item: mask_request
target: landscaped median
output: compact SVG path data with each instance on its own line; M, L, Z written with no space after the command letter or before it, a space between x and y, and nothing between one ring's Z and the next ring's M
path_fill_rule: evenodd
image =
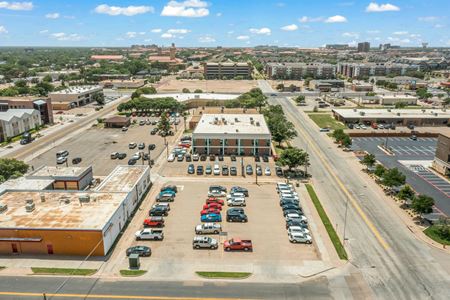
M32 267L31 269L33 273L33 274L42 275L57 275L78 276L89 276L95 274L97 271L97 269L84 269L62 268L50 268Z
M323 223L334 246L340 259L348 260L347 254L334 228L327 215L320 202L318 197L315 192L313 186L309 184L305 184L310 197Z
M147 271L145 270L120 270L120 274L125 277L135 277L144 275Z
M196 274L201 277L209 279L245 279L252 275L252 273L246 272L213 272L197 271Z

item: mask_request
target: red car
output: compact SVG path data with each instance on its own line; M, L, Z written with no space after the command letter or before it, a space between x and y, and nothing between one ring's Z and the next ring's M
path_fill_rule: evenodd
M206 199L206 204L215 203L217 203L221 205L224 205L224 200L213 197L210 197Z
M213 203L205 204L203 205L203 209L215 208L219 210L222 210L222 205L218 203L214 202Z
M243 240L235 238L234 238L224 242L224 250L227 251L237 251L241 250L246 251L252 251L252 241L250 240Z
M157 216L152 216L152 217L145 219L143 224L145 228L146 227L163 227L164 225L164 221L163 217Z
M178 146L184 148L189 148L192 146L190 144L184 143L179 143Z
M200 213L200 215L213 214L220 214L220 210L216 208L210 208L206 209L203 209Z

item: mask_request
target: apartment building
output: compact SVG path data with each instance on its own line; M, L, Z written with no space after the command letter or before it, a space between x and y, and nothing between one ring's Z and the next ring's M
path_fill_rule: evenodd
M401 76L406 75L411 72L420 71L420 66L416 65L400 64L387 64L365 63L339 63L337 67L337 73L352 78L368 78L372 76L384 76L388 75Z
M193 140L193 152L201 154L236 155L271 155L271 134L264 119L263 115L259 114L203 114L194 131L192 136Z
M53 112L50 98L36 97L4 97L0 96L0 112L4 112L11 109L34 109L39 111L41 118L43 124L53 124Z
M369 52L370 50L370 43L368 42L360 42L362 43L358 43L357 50L358 48L358 52Z
M37 126L41 126L42 123L39 111L34 109L10 109L0 113L0 142L6 141L9 137L10 138L21 135L23 133L35 128Z
M268 63L265 68L266 74L270 79L303 79L309 77L320 79L328 79L335 78L336 74L336 65L316 63L312 64L300 63Z
M238 76L242 77L245 79L250 79L252 74L252 69L250 64L241 62L236 63L232 62L220 63L209 62L204 65L204 75L205 79L232 79Z
M63 110L85 105L93 101L93 95L97 93L103 93L103 88L100 86L74 86L60 91L54 92L49 93L49 97L51 101L53 109Z

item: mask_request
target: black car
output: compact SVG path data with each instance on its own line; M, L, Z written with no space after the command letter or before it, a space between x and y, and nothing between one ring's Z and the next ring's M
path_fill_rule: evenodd
M214 154L210 154L209 158L210 160L211 161L215 161L215 155Z
M263 157L263 161L265 162L269 162L269 156L265 155Z
M118 153L117 158L121 160L125 158L126 158L127 154L126 156L126 153Z
M229 175L229 169L227 165L223 165L222 168L222 175L227 176Z
M157 206L157 207L152 208L149 212L149 216L166 216L168 215L168 211L162 207Z
M227 210L226 220L229 222L248 222L248 218L244 212L244 211L242 208L238 209L233 208Z
M146 149L145 148L145 143L139 143L138 148L140 150Z
M283 216L286 217L286 215L291 214L296 214L303 215L303 212L299 209L286 209L288 210L283 210Z
M236 161L236 156L235 155L231 155L230 157L231 161L234 161L232 162Z
M135 247L131 247L126 250L126 256L128 256L132 254L137 254L142 257L148 257L152 255L150 247L144 246L133 246Z
M227 215L236 214L245 214L244 209L239 207L232 207L227 210Z
M275 171L276 169L276 175L281 177L282 175L283 177L283 171L281 167L276 166Z
M254 156L255 162L260 162L260 157L257 155Z
M197 171L196 169L197 175L203 175L204 171L203 166L199 165L198 167L197 165Z
M299 204L298 203L290 202L289 203L285 203L285 204L281 206L282 210L297 209L301 210L301 208Z
M412 135L411 134L410 139L416 141L417 140L417 136L416 135Z
M151 130L150 133L152 135L154 135L159 131L155 128Z
M190 154L186 154L185 157L186 162L191 162L192 160L192 158Z
M283 206L288 204L292 204L296 205L295 204L299 205L299 201L294 199L281 199L280 202L280 206Z
M230 190L231 193L242 193L247 197L249 196L248 189L237 186L233 186Z
M136 164L136 160L134 159L129 159L128 161L128 165L135 165Z
M188 174L194 174L195 172L195 168L193 164L189 164L188 169Z
M82 158L78 157L72 159L72 164L79 164L82 160Z
M155 150L156 146L155 144L149 144L148 147L149 150Z
M307 223L306 223L302 221L292 220L288 220L286 223L286 229L287 229L292 226L299 226L303 228L308 228L308 227Z
M353 129L354 127L355 126L351 123L347 124L347 126L349 129Z
M223 155L219 155L218 157L219 161L223 161L224 159Z
M212 191L219 191L227 193L225 192L227 192L227 188L223 186L217 185L213 185L209 187L209 191L211 192Z
M237 174L237 168L233 166L231 166L230 169L230 175L232 176L236 176Z
M202 154L200 157L200 161L206 161L207 158L206 154Z

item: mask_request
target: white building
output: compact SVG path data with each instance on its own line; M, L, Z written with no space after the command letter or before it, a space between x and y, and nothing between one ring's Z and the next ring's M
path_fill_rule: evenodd
M73 107L81 106L89 103L93 101L93 95L97 93L103 93L103 88L100 86L74 86L60 91L52 92L48 95L51 100L54 109L63 109Z
M394 105L398 103L404 103L408 105L416 105L417 103L417 97L410 95L380 95L378 96L380 105Z
M0 112L0 142L4 141L11 137L11 138L19 135L42 124L40 113L38 110L32 109L10 109L4 112Z

